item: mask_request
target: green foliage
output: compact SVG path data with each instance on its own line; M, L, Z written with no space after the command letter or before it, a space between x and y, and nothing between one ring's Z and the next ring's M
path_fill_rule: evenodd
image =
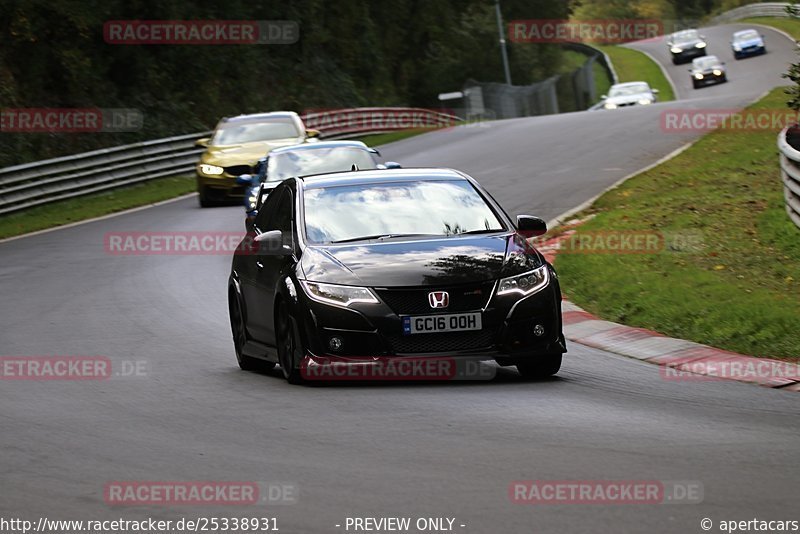
M142 111L145 125L141 132L64 134L5 133L0 136L0 166L120 144L212 128L221 116L278 109L303 110L318 108L372 105L438 106L437 93L460 89L467 78L502 82L503 76L493 1L487 0L394 0L390 2L363 0L261 0L192 1L120 0L19 0L4 8L0 24L0 105L4 108L133 108ZM290 20L299 22L300 40L294 45L114 45L104 42L103 27L108 20ZM548 77L558 69L562 51L559 46L508 43L513 82L524 85ZM567 18L567 3L548 0L502 0L505 21L523 18Z

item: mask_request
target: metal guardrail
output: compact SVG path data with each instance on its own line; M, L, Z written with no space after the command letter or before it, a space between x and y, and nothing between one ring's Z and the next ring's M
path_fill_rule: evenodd
M780 160L781 174L784 187L786 209L789 216L796 226L800 229L800 151L796 150L788 143L786 137L788 128L781 131L778 137L778 147L780 151Z
M787 7L791 5L800 6L800 4L794 4L782 2L774 2L770 3L755 3L739 7L721 14L711 19L710 24L715 25L751 17L790 17L786 10Z
M212 132L190 134L114 147L52 159L28 163L0 169L0 215L6 214L57 201L109 190L158 178L192 173L203 149L193 146L197 139L209 136ZM462 120L455 116L435 111L415 108L355 108L311 113L302 116L307 127L320 130L320 137L329 139L395 131L410 128L451 126Z

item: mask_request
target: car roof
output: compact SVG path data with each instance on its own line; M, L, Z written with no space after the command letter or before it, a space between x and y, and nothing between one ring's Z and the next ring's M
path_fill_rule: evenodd
M700 32L696 29L692 28L693 29L686 29L675 32L672 35L673 37L690 34L695 34Z
M351 171L313 175L302 177L298 179L303 182L305 189L312 189L343 185L361 185L375 183L400 182L435 181L468 181L467 176L453 169L441 168L403 168L399 169L386 169Z
M276 111L274 112L269 112L249 114L244 114L232 117L226 117L221 120L224 122L252 121L259 120L263 120L279 118L289 118L293 119L298 117L297 113L290 111Z
M330 148L343 148L345 147L358 148L366 150L370 150L366 144L360 141L350 141L343 140L339 141L329 141L306 143L277 148L270 151L270 154L277 154L302 150L308 150Z

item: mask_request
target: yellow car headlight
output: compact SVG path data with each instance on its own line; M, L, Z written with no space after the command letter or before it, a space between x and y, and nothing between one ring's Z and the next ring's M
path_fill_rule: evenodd
M223 167L207 164L200 164L199 168L201 173L207 175L214 176L223 174L224 170Z
M716 69L712 71L715 76L720 76L722 75L722 71L718 69Z

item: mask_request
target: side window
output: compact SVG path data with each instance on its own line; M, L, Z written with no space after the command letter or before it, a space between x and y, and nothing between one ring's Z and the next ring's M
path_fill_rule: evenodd
M281 193L273 212L273 216L268 219L265 231L276 230L280 230L285 233L291 234L292 226L292 219L293 197L291 191L285 187ZM272 195L269 196L267 203L269 203Z
M275 213L279 198L281 195L282 189L274 189L268 196L262 206L258 206L258 214L255 220L255 226L262 231L266 231L272 214Z

